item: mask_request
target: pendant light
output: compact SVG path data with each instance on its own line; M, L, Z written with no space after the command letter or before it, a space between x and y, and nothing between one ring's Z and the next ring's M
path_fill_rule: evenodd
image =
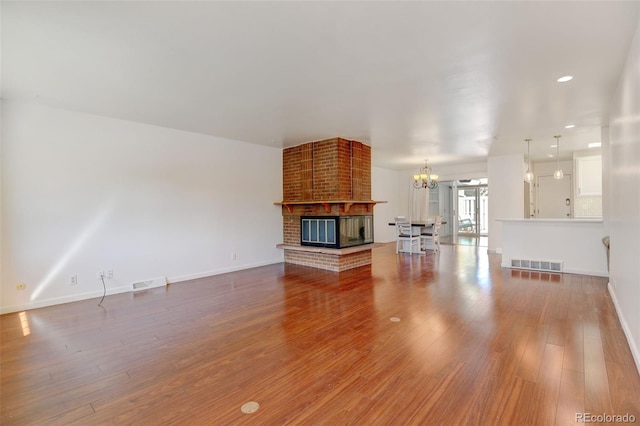
M532 182L534 178L534 174L531 170L531 166L530 147L530 143L532 139L525 139L526 143L527 141L527 158L528 162L527 166L527 170L525 174L525 181L530 182Z
M556 146L557 154L556 152L557 164L557 168L554 173L554 179L559 180L563 179L564 175L563 171L560 166L559 155L559 139L562 135L555 135L554 138L556 138Z

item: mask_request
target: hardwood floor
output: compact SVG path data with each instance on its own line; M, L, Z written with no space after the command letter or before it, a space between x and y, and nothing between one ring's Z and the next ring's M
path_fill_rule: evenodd
M488 246L488 235L476 236L470 235L458 234L454 241L453 236L440 236L440 240L442 244L454 244L468 246L477 246L487 248Z
M96 299L0 316L1 425L56 424L218 424L392 425L413 424L560 425L575 424L577 413L633 415L640 423L640 379L606 287L606 279L586 276L533 273L499 268L499 257L481 248L443 245L440 253L421 256L394 253L394 243L374 250L372 266L339 273L279 264L182 283L138 293L108 296L100 308ZM261 405L253 414L241 413L241 406L251 400Z

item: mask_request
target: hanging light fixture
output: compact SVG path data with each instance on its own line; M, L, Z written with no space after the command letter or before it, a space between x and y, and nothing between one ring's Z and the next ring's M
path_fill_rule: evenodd
M563 171L560 166L559 155L559 139L562 135L555 135L554 138L556 138L556 148L557 154L556 152L557 164L557 168L554 173L554 179L559 180L563 179L564 175Z
M526 143L527 141L527 160L528 158L527 170L524 177L526 182L532 182L534 178L534 174L531 170L531 166L530 147L530 143L532 139L525 139Z
M420 169L420 173L413 176L414 180L413 186L417 189L421 188L425 188L434 189L438 187L438 174L433 174L431 169L428 165L428 160L425 160L425 166Z

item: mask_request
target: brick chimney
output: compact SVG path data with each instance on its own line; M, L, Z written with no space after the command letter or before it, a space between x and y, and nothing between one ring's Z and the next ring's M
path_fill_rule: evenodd
M355 200L359 201L371 199L371 148L367 145L357 141L351 141L340 138L336 138L321 141L308 143L289 148L283 149L283 201L334 201Z
M337 138L313 142L283 149L283 201L275 204L282 205L283 223L283 244L278 246L285 249L285 262L338 271L349 269L371 263L371 246L345 249L324 249L301 246L301 232L300 225L302 216L339 216L372 215L373 206L378 202L371 200L371 147L360 142Z

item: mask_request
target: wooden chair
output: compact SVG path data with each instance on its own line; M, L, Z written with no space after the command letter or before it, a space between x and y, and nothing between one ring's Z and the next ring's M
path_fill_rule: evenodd
M434 223L430 228L426 228L421 234L421 242L420 242L422 250L432 249L437 252L440 251L439 229L440 229L442 222L442 216L435 216Z
M421 243L421 238L420 234L415 234L412 227L411 218L406 218L401 216L395 217L396 237L396 254L399 253L401 245L404 247L407 242L409 246L409 253L413 255L415 247L415 253L421 253L420 245Z

